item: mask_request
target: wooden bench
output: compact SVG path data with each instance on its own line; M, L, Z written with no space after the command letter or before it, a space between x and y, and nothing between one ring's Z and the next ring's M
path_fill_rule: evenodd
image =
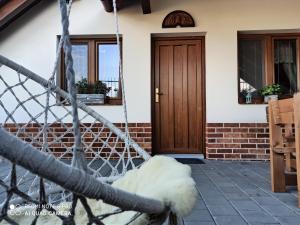
M272 192L286 192L286 186L292 186L300 184L300 93L296 93L293 98L281 100L273 100L269 101L268 113L270 137L270 154L271 176ZM300 207L300 185L298 185L298 207Z

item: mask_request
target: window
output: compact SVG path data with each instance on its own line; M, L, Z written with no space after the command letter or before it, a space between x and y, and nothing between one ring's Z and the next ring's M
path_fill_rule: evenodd
M275 39L274 42L274 79L275 83L277 83L281 84L283 91L283 93L288 94L292 94L297 91L297 55L296 57L297 40L295 39Z
M72 55L74 63L75 78L75 82L81 81L85 78L89 84L93 84L98 81L105 83L111 90L107 93L106 104L118 105L122 104L120 77L119 66L119 50L117 44L116 38L88 38L71 38L72 48ZM67 90L67 81L64 72L65 70L63 61L64 57L62 53L61 74L60 80L61 86L64 90Z
M238 63L239 85L239 103L245 103L245 99L248 93L250 93L252 98L251 103L262 103L261 97L259 92L263 86L270 84L277 83L281 85L283 97L290 97L298 90L299 74L298 68L299 66L299 58L298 53L300 49L299 43L300 39L300 35L288 34L259 34L255 35L239 35L238 42Z
M265 78L264 67L265 67L263 53L264 55L263 41L259 39L243 39L239 41L239 67L240 91L247 90L255 91L260 89L263 87Z

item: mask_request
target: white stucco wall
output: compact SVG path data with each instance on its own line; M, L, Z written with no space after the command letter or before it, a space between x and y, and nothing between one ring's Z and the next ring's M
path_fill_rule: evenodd
M265 105L239 105L237 101L237 31L300 29L300 0L294 0L163 0L151 0L153 13L143 16L139 4L120 11L120 29L123 36L123 56L129 118L129 122L150 122L151 118L150 89L151 67L151 34L164 33L199 32L205 34L206 44L206 110L207 122L265 122ZM22 64L31 70L47 78L51 72L55 57L56 37L60 32L59 15L56 1L44 1L20 19L12 24L0 34L0 53ZM70 34L114 34L114 20L113 15L105 12L99 0L76 0L72 8ZM161 24L164 17L170 12L178 9L188 11L194 17L196 24L195 28L162 29ZM99 106L94 108L115 123L122 121L122 106Z

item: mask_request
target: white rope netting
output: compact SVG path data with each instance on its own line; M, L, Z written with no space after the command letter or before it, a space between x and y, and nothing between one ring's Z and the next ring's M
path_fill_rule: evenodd
M73 157L74 135L72 124L72 112L69 105L69 99L61 96L64 92L57 87L53 86L50 93L48 113L48 122L46 130L47 136L43 137L44 120L46 108L47 88L29 77L16 71L7 64L0 67L0 120L1 126L14 135L30 144L36 148L48 153L63 161L68 162ZM149 155L133 141L129 141L129 148L126 147L126 134L121 131L126 129L124 124L121 130L90 108L82 103L78 103L79 107L78 115L80 123L81 141L85 156L87 160L88 172L95 177L105 181L112 181L123 175L129 169L134 168L143 161L148 159ZM28 193L30 194L35 190L38 183L38 179L27 172L22 175L22 179L19 179L19 184L30 182ZM48 82L39 77L45 84ZM4 180L9 181L9 176Z
M68 9L63 0L60 0L62 14L63 34L58 46L57 55L53 72L47 80L12 61L0 55L0 127L19 139L29 144L33 148L57 159L66 164L71 164L75 168L81 169L87 174L100 181L107 182L112 182L122 176L130 169L135 168L150 158L149 154L130 138L127 117L127 113L123 77L121 71L121 80L125 122L117 127L85 104L76 100L76 94L72 64L71 49L68 31L68 22L72 1L69 1ZM38 201L41 197L41 189L49 203L58 203L64 201L74 201L74 193L67 191L59 185L42 178L19 166L7 160L0 160L0 206L4 219L8 202L19 203L26 201ZM55 85L55 77L62 46L64 47L66 58L66 73L68 80L69 94ZM113 2L115 13L116 23L118 23L115 0ZM117 29L117 40L119 45L118 24ZM7 193L14 193L9 197ZM122 68L120 59L120 71Z

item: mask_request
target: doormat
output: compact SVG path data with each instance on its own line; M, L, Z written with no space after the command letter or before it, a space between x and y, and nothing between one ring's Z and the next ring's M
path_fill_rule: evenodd
M183 164L204 164L206 163L202 160L197 158L175 158L177 161Z

